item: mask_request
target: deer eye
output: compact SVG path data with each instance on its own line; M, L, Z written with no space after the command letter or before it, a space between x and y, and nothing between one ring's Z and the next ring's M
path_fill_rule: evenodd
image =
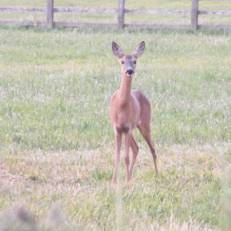
M122 60L121 63L122 64L126 63Z
M136 64L136 61L133 61L133 64Z

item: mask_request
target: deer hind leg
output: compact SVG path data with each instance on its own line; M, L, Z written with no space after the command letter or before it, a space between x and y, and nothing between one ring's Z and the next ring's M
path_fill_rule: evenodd
M120 156L121 145L122 139L122 133L121 133L117 131L116 130L115 137L115 149L114 166L112 181L112 184L116 184L117 182L117 177L119 168Z
M131 134L130 139L130 146L132 150L132 155L133 153L132 158L132 160L129 171L129 179L131 179L134 165L135 165L136 159L138 154L139 148L133 136Z
M151 132L150 125L149 123L145 123L145 121L142 121L140 125L138 126L138 130L139 129L141 133L148 145L150 149L153 159L155 169L156 173L157 174L158 174L157 159L157 157L155 149L154 144L151 138Z

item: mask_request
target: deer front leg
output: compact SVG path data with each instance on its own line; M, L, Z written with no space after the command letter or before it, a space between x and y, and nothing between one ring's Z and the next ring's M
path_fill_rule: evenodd
M129 166L130 166L129 153L130 142L131 134L130 136L129 132L125 134L125 159L126 173L127 181L128 183L130 179L130 175Z
M130 167L130 176L129 176L131 180L134 164L135 166L136 159L138 154L139 148L133 136L131 134L130 142L130 146L132 150L133 153L132 160Z
M115 133L115 151L114 164L114 168L112 180L112 184L116 184L117 182L117 178L119 167L120 158L121 142L122 138L122 134L117 131Z

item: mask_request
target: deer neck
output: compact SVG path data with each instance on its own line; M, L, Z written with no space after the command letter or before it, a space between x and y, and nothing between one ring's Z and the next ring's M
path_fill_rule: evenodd
M121 104L123 104L123 105L128 103L131 95L131 90L132 78L125 76L122 75L121 82L119 90L119 93Z

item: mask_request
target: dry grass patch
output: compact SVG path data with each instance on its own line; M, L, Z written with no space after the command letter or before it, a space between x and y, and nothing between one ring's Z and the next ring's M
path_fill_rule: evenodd
M155 178L151 156L146 148L142 146L138 159L133 180L129 187L124 184L119 195L110 187L113 154L112 145L94 150L70 151L61 152L29 151L14 150L13 152L8 150L2 151L1 172L1 198L0 203L2 212L8 208L23 205L31 210L39 224L43 223L43 219L54 205L59 204L61 213L66 213L65 224L74 225L81 227L94 227L93 230L111 229L116 231L116 210L119 206L123 215L121 224L128 230L193 230L217 230L220 226L220 214L224 212L221 200L223 196L223 182L225 171L231 163L226 159L230 150L230 144L226 143L212 145L206 145L193 147L176 145L158 148L160 168L160 176ZM124 168L120 168L122 172L122 180L124 177ZM118 195L122 203L118 206Z

